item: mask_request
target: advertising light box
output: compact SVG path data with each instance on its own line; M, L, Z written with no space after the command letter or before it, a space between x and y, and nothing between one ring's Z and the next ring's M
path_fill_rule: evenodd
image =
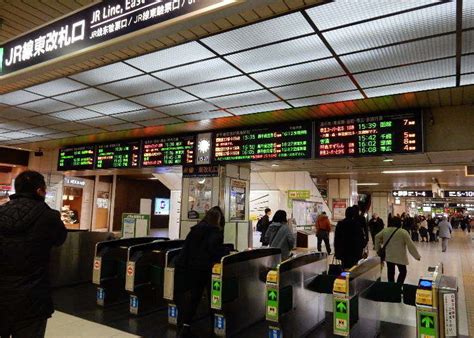
M322 158L331 157L350 157L373 156L380 156L392 154L406 154L423 152L423 140L421 112L399 112L365 116L359 116L341 119L324 120L317 123L316 134L316 157Z
M305 122L272 126L258 127L254 127L245 129L217 132L214 135L214 162L246 161L269 160L300 159L311 158L312 142L312 124Z

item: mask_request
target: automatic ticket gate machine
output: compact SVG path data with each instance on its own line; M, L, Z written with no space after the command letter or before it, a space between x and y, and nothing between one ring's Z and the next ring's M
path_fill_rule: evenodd
M279 264L275 270L271 270L267 275L266 288L266 319L269 324L269 337L296 338L304 336L325 320L325 301L326 295L314 292L309 286L314 281L317 276L326 272L328 264L326 253L313 252L295 256Z
M178 315L177 307L175 301L175 290L174 286L175 282L175 260L179 255L182 249L177 247L176 249L168 250L165 254L165 261L164 282L164 286L163 297L168 303L168 322L170 325L177 326L177 313Z
M374 337L378 336L380 329L380 303L368 300L364 296L367 291L375 282L380 280L382 267L380 257L370 257L359 264L344 272L335 279L333 287L333 334L339 336L362 337ZM359 312L360 307L363 311Z
M265 316L266 284L266 276L269 270L274 268L281 262L281 250L274 248L260 248L231 254L222 258L220 263L214 265L213 270L211 286L211 308L215 311L214 316L214 333L220 337L231 336L240 331L260 321L264 320Z
M130 313L137 315L158 309L167 305L163 299L164 285L164 275L166 260L166 254L168 250L179 248L183 246L184 240L173 240L171 241L161 241L132 246L128 248L127 271L126 269L125 288L130 295Z
M97 285L96 301L99 306L105 306L122 298L126 299L126 294L124 289L128 251L131 246L149 243L155 241L159 241L168 240L168 238L141 237L137 238L131 238L107 241L97 243L95 247L95 254L94 258L92 280L93 284Z
M457 281L456 277L445 276L443 273L443 266L442 263L434 267L430 267L426 275L420 278L416 294L417 338L434 338L457 337L458 333L457 292L458 292Z

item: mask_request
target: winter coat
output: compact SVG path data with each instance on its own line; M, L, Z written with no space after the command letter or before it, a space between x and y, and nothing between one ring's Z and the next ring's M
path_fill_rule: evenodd
M284 223L272 222L269 227L267 231L265 237L265 241L269 243L269 247L280 248L282 252L282 259L284 260L290 257L291 250L295 247L295 238L293 234L288 225L289 224Z
M339 221L336 227L334 242L336 258L342 260L342 261L355 262L359 261L362 257L363 251L366 245L366 241L363 228L359 222L353 219L346 219Z
M439 228L439 237L442 238L451 238L452 227L450 223L449 222L445 220L446 221L441 221L438 226Z
M399 229L393 236L388 244L385 248L386 254L386 261L391 263L405 265L409 264L407 253L407 248L410 253L415 259L420 259L421 257L416 248L408 233L402 229ZM395 227L388 227L378 234L375 239L375 250L378 251L383 243L385 245L394 231L398 229Z
M191 270L205 272L211 274L212 268L214 264L220 262L221 258L230 252L223 246L223 231L216 227L201 221L201 222L191 228L190 232L186 237L184 245L180 254L176 259L175 266L180 269L185 270Z
M317 220L316 223L316 229L317 233L320 233L320 231L324 231L329 232L331 231L331 224L329 220L328 216L324 215L320 215Z
M379 218L372 218L369 222L369 228L372 235L374 236L384 229L384 223L382 219L378 217Z
M59 212L51 209L39 196L31 194L17 194L10 197L10 201L0 207L0 330L4 325L48 318L54 311L50 290L49 271L50 252L52 247L63 244L67 235L67 231L60 217Z

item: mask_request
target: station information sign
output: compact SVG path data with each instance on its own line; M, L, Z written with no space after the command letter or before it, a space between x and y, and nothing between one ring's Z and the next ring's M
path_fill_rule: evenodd
M392 196L395 197L427 197L432 198L433 196L433 192L429 190L430 191L423 191L405 190L394 190L396 191L392 191Z
M414 153L423 151L422 126L421 112L403 112L397 113L383 114L359 117L354 117L342 119L321 121L317 123L316 134L316 157L324 158L327 157L364 156Z
M298 159L311 158L312 142L312 127L311 123L299 123L293 124L252 128L237 130L218 132L214 133L214 160L217 162L242 161L271 160Z
M85 145L83 146L62 148L59 152L58 163L58 171L79 170L86 170L94 168L95 150L95 145Z
M141 148L140 145L141 141L126 141L124 142L117 142L109 144L103 144L97 145L96 158L96 163L95 168L98 169L127 168L139 168L139 160Z
M195 136L179 136L177 137L168 137L146 140L143 143L143 148L141 166L144 167L171 166L169 165L192 165L194 162L194 154Z
M457 197L464 198L468 197L470 198L474 197L474 190L470 191L445 191L444 194L445 197Z

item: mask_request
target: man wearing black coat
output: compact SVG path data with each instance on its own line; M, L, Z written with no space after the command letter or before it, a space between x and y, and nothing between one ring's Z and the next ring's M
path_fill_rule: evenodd
M335 257L341 261L344 269L348 269L357 264L362 257L366 242L363 230L356 218L358 216L358 212L353 206L346 209L344 220L338 222L336 226L334 243L335 251Z
M45 203L46 187L44 178L40 173L32 171L25 171L18 176L15 181L16 194L10 196L10 201L0 207L0 337L5 338L11 335L15 338L39 338L44 337L47 320L54 311L51 295L48 273L51 247L63 244L66 238L67 232L58 212L53 210Z

